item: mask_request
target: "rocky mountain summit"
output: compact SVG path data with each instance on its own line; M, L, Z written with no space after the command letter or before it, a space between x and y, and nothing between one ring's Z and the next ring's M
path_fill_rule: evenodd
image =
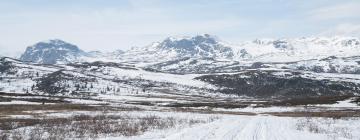
M42 42L37 43L31 46L27 47L26 51L21 55L20 59L23 61L28 61L36 63L49 64L70 63L76 61L77 58L83 55L85 55L85 52L80 49L75 45L66 42L58 39L53 39L55 40L50 40Z

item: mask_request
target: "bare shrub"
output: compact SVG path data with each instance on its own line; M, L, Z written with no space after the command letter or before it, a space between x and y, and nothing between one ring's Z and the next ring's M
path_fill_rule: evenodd
M11 134L11 139L14 140L21 140L26 139L24 137L25 135L24 134L26 133L25 130L15 129L17 130L13 130Z
M213 118L206 120L184 119L180 119L172 117L161 117L154 115L150 115L139 117L130 116L125 114L121 114L119 115L98 115L94 116L88 115L76 115L72 117L68 118L44 118L30 121L34 124L29 127L17 127L17 123L7 124L8 132L1 134L0 138L4 139L8 139L10 138L16 140L40 140L44 139L48 140L69 139L79 139L94 138L112 136L132 136L139 135L147 131L154 130L159 130L172 128L178 126L191 126L200 123L204 123L216 120Z
M351 139L352 137L351 131L349 128L345 127L341 127L336 125L336 124L339 119L331 118L320 118L322 119L320 122L319 118L315 118L307 117L306 118L298 120L296 124L296 129L300 131L308 131L314 133L326 134L330 140L331 139L335 140L338 139L340 137Z
M10 138L10 134L6 133L2 131L0 131L0 140L8 140Z

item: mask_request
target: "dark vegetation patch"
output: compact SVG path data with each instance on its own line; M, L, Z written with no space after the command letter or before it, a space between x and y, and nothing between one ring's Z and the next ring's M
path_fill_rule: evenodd
M137 105L152 106L155 106L156 104L156 102L150 101L127 101L124 103L128 104Z
M348 96L344 95L346 96L326 96L312 97L294 98L285 99L277 101L272 102L271 101L269 105L282 106L289 106L304 105L321 104L334 104L338 102L336 101L342 101L350 98L355 96Z
M336 110L318 111L302 111L284 112L272 112L262 113L264 114L268 114L276 116L287 117L320 117L335 118L337 119L345 117L360 117L360 111L358 110L352 110L348 109L350 110Z
M130 78L124 79L116 78L111 80L114 81L112 82L127 84L125 85L130 85L138 87L146 88L159 87L167 87L175 84L167 82L157 82L149 80L138 78Z
M52 94L62 93L66 93L69 92L68 89L70 86L70 84L66 82L68 81L72 81L75 86L79 86L79 87L76 88L80 88L80 83L81 84L83 84L87 85L87 82L93 82L97 80L94 78L80 77L65 73L61 70L58 71L54 72L37 79L36 90L43 91L41 92Z
M353 99L354 100L350 102L355 103L359 105L360 107L360 97L356 97Z
M93 111L105 109L111 109L110 107L102 106L93 106L78 104L47 104L43 105L25 104L14 105L8 104L10 105L1 105L0 108L0 114L3 115L9 115L26 114L30 114L24 112L32 111L51 110L56 110L79 111Z
M208 75L197 77L195 79L204 81L217 86L221 88L217 91L226 94L245 95L250 97L267 98L283 98L290 97L295 98L308 97L329 96L352 95L356 93L360 93L360 85L354 83L338 81L322 80L315 80L304 78L291 74L284 77L273 75L271 71L263 71L255 70L253 71L247 71L243 73L237 74Z
M148 67L144 67L146 68L143 68L143 70L151 72L155 72L159 73L163 71L161 71L153 68Z
M83 100L81 99L88 100L101 101L103 100L90 98L90 96L81 97L67 96L46 95L33 94L27 93L12 93L0 92L0 98L8 100L18 100L25 99L25 101L40 102L40 103L44 101L45 101L45 103L49 102L50 103L67 103L66 99L76 99Z
M140 110L139 108L135 107L112 106L106 103L93 105L89 104L73 104L65 99L89 100L102 101L98 99L77 98L58 96L52 96L40 95L28 94L6 93L0 92L0 101L8 102L13 100L17 100L33 102L42 103L40 104L6 104L0 105L0 116L14 115L31 114L32 111L45 111L49 110L56 111L101 111L105 110L112 111L129 111Z
M163 110L161 111L183 112L188 112L200 114L220 114L237 115L243 115L252 116L257 115L256 113L248 112L243 112L227 111L215 111L210 108L208 109L199 109L187 107L179 107L175 108L172 108L168 110Z
M246 104L237 103L231 102L196 102L184 103L176 102L178 103L173 103L163 106L170 107L202 107L219 108L224 108L228 109L239 108L244 108L249 106Z
M6 60L9 59L11 58L3 57L1 58L0 59L0 73L15 74L16 72L15 68L12 63L13 62Z
M248 68L253 69L264 68L268 68L269 66L262 62L256 62L254 63Z
M36 113L36 111L43 111L64 112L85 111L135 111L139 111L142 109L135 107L114 106L104 105L96 105L76 104L70 104L66 103L64 104L43 104L45 105L39 104L40 105L34 104L24 104L10 105L12 104L6 105L1 105L0 108L0 120L2 116L3 117L14 115L31 115L35 116L43 114L41 113Z
M60 99L53 98L47 99L49 98L18 98L0 97L0 102L4 102L17 101L26 101L30 102L45 103L43 104L50 103L71 103L68 101L66 101L60 98Z
M43 104L50 103L70 103L70 102L63 100L67 98L68 97L56 96L52 96L38 95L26 93L23 94L19 93L10 93L0 92L0 102L20 101L26 101L30 102L45 103ZM74 99L73 97L72 99Z

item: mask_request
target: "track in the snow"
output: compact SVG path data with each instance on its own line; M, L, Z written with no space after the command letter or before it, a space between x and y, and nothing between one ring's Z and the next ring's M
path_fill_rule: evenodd
M316 139L318 140L327 139L327 136L322 134L315 134L302 131L297 131L294 126L296 119L292 118L285 117L263 116L229 116L217 121L207 124L201 125L183 130L179 132L169 136L163 139L170 140L297 140Z

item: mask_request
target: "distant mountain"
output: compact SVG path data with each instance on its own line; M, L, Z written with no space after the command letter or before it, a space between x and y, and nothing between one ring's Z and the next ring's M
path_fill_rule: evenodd
M306 37L308 38L302 37L304 38L284 39L257 39L253 41L246 41L236 45L232 45L237 60L244 60L244 57L240 57L244 53L236 53L246 51L248 56L246 60L254 61L267 62L287 62L304 60L313 59L319 59L326 58L331 56L344 57L355 56L360 55L360 39L356 37Z
M175 73L197 73L236 72L246 69L267 67L282 68L320 72L343 73L359 73L360 69L359 63L360 49L360 39L355 37L314 37L286 39L258 39L251 41L247 41L237 44L230 44L224 42L212 35L205 34L191 37L169 37L163 40L144 47L135 47L127 51L118 50L111 52L92 51L86 53L74 45L60 40L50 40L45 42L41 42L27 48L27 49L20 59L24 61L28 61L45 64L104 61L105 62L121 62L136 65L151 70Z
M169 37L160 42L156 42L149 46L133 48L119 55L121 55L122 60L149 62L170 61L187 57L196 58L206 58L223 59L235 61L246 61L269 62L285 62L298 61L310 59L320 59L332 56L345 57L360 55L360 39L356 37L308 37L288 39L258 39L251 41L246 41L236 44L231 44L223 42L212 35L205 34L191 37Z
M66 42L58 39L53 39L55 40L50 40L42 42L37 43L32 46L27 47L26 51L21 55L20 59L23 61L28 61L36 63L47 64L54 64L67 63L75 61L77 58L82 56L86 54L85 52L80 49L75 45Z
M196 58L200 58L209 57L216 59L233 59L234 54L231 48L227 44L220 41L213 36L206 34L202 35L198 35L193 37L169 37L164 40L160 42L153 43L152 45L147 46L138 48L138 47L132 49L128 51L123 54L123 59L134 61L138 61L155 62L170 60L188 57Z
M237 72L245 69L262 68L267 68L271 67L276 68L281 68L319 72L334 73L360 73L360 58L360 39L355 37L310 37L308 38L282 39L257 39L252 41L248 41L237 44L226 45L227 48L231 48L227 52L227 54L231 54L232 57L213 57L209 56L197 57L187 57L189 52L185 51L181 51L174 54L181 54L182 57L178 57L163 59L157 59L159 62L152 64L146 66L152 70L175 73L203 73L226 72ZM179 43L169 43L171 39L167 39L153 47L169 48L179 50L183 49L177 45ZM136 58L143 56L140 54L136 55L132 56ZM163 56L162 52L156 56ZM216 53L215 52L216 56L222 56ZM181 39L172 39L174 40L183 40ZM226 43L218 43L222 45ZM172 53L164 53L168 55ZM182 54L181 52L187 52ZM223 58L221 60L217 58Z
M188 38L173 38L171 37L166 39L160 43L156 47L163 50L170 51L175 51L180 56L202 57L224 58L230 59L234 55L230 47L228 47L214 37L207 34L206 34Z

